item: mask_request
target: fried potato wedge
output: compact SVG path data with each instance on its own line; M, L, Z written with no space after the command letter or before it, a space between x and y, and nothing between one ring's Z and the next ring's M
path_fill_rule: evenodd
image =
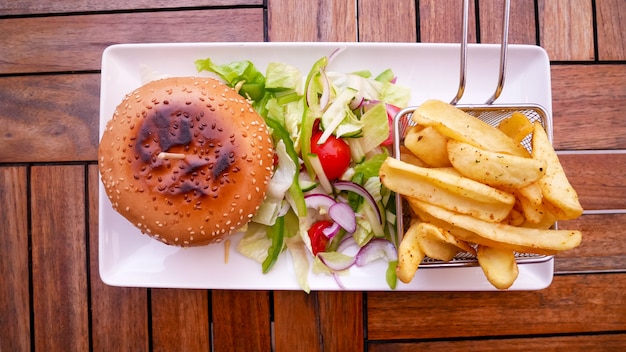
M517 265L514 252L510 250L496 247L491 247L479 245L477 249L477 260L485 275L489 282L495 287L502 290L507 289L515 282L519 274L519 269Z
M478 148L466 143L450 139L447 143L447 147L449 159L453 166L463 175L476 181L495 187L507 189L516 189L525 187L540 179L545 174L546 162L542 160L528 158L502 153L488 151Z
M517 191L523 196L530 202L534 205L538 205L542 204L543 200L543 194L541 188L537 182L535 182L529 185L518 189Z
M582 215L583 209L579 201L577 193L570 183L567 177L555 151L551 144L545 131L540 123L535 123L534 128L532 142L532 158L540 160L545 160L547 164L546 173L538 182L544 198L557 207L559 211L555 213L559 220L563 220L574 219Z
M546 211L545 207L543 203L535 204L518 191L515 192L516 196L524 215L524 218L530 223L535 224L539 224L544 218Z
M425 255L431 258L446 261L452 260L459 251L459 247L453 244L447 242L447 241L443 234L445 230L443 230L429 223L422 223L417 224L418 236L418 244Z
M519 112L514 112L512 115L505 119L500 122L497 128L503 132L511 138L517 143L521 143L534 129L533 125L527 117L523 114Z
M396 275L398 279L404 283L408 283L412 281L419 266L425 256L424 253L419 245L419 238L420 234L419 221L411 225L404 235L404 236L398 247L398 263L396 267Z
M523 157L527 157L528 153L522 145L517 143L503 132L498 129L479 119L466 113L450 104L439 100L427 100L418 107L412 115L412 119L417 123L426 126L432 126L445 136L451 139L460 141L491 151L511 154Z
M429 126L422 129L410 128L404 139L404 146L410 150L417 157L432 167L444 167L451 166L446 146L448 138L437 131L435 128Z
M549 230L517 227L504 224L487 222L467 215L459 214L422 201L413 199L410 203L412 207L417 207L422 211L446 223L465 230L477 235L471 238L460 238L467 241L488 246L504 248L520 252L542 254L554 254L555 252L572 249L580 245L582 238L581 232L574 230ZM461 236L458 232L454 236ZM445 229L445 226L440 226Z
M400 160L401 160L410 164L411 164L422 167L426 167L430 166L416 156L409 150L405 147L401 145L400 152Z
M440 219L423 210L422 207L425 203L415 199L408 199L408 202L416 216L423 221L431 223L447 231L458 239L469 243L480 244L488 246L505 248L522 253L531 253L543 255L554 255L560 251L554 250L541 249L518 245L512 245L505 243L503 243L483 237L473 232ZM524 220L522 214L522 221L526 221ZM529 226L535 228L537 227Z
M474 216L487 221L499 222L506 218L515 202L515 197L511 194L488 186L467 178L458 176L448 172L415 166L390 157L383 162L379 172L381 182L392 191L422 200L445 208L453 211Z

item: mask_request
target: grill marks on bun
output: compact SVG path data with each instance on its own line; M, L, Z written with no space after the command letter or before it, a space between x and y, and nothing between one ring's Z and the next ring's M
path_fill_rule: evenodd
M182 246L198 246L220 241L249 222L262 202L273 170L273 145L267 126L246 100L229 87L213 78L178 77L153 81L126 95L115 111L104 132L99 147L99 165L102 181L113 208L146 234L168 244Z

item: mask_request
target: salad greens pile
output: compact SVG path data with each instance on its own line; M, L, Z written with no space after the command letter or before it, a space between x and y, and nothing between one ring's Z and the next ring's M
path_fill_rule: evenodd
M397 261L397 235L395 231L395 195L381 184L378 173L381 164L390 153L389 148L392 142L391 123L393 116L409 103L410 93L408 88L396 85L394 73L389 69L375 76L368 70L346 73L335 72L327 70L338 51L330 55L320 58L305 76L295 67L287 63L275 62L268 64L264 74L250 61L246 60L224 63L214 63L210 58L195 60L197 70L215 74L249 101L257 112L263 117L271 132L275 148L275 169L263 204L247 227L236 249L243 255L261 263L263 273L269 272L285 249L290 252L299 284L303 290L309 292L308 275L311 268L309 258L313 258L313 272L332 274L342 288L339 275L355 265L362 266L372 261L381 259L388 260L387 283L393 289L396 284L395 269Z

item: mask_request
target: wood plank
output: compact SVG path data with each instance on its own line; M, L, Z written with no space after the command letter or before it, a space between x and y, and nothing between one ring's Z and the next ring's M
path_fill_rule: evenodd
M623 0L602 0L596 2L596 6L598 46L598 60L626 60L626 31L623 29L626 25L626 7Z
M26 351L31 349L30 337L29 270L28 216L27 167L0 167L0 201L3 221L0 227L0 272L0 312L0 326L1 335L0 342L0 351Z
M508 351L519 351L523 350L536 352L561 351L581 352L594 351L618 351L626 345L626 334L622 333L606 333L608 334L596 335L556 336L520 338L492 339L471 339L451 341L435 341L391 343L369 343L368 352L390 352L436 351L482 351L486 352L493 351L501 352Z
M584 209L590 210L605 209L626 209L626 184L624 176L626 173L626 153L613 154L603 153L595 153L591 154L560 154L559 158L570 182L579 195L580 202Z
M626 288L626 272L617 274L571 275L555 276L551 286L541 291L481 292L395 292L391 293L371 292L367 294L367 323L369 340L432 339L471 337L524 336L528 335L577 334L626 330L626 297L623 293Z
M553 118L554 144L557 149L626 149L626 120L623 115L626 110L626 65L618 65L609 64L605 65L551 65L553 101Z
M270 293L266 291L247 291L213 290L211 294L211 302L213 329L213 348L215 352L226 351L271 351L270 302Z
M462 2L458 0L420 0L418 9L419 19L419 41L429 43L460 43L462 39L462 17L463 13L462 8ZM468 38L469 43L477 43L476 26L476 21L474 1L469 1Z
M626 213L616 213L614 214L606 214L584 215L577 220L562 221L558 223L559 228L577 230L583 232L583 239L581 245L573 250L560 253L555 257L555 272L598 271L619 270L626 271L626 238L623 234L623 227L626 222Z
M99 276L98 255L98 187L99 179L97 165L88 166L88 179L89 191L88 195L89 213L89 235L91 306L92 316L92 348L96 351L109 351L132 350L137 351L148 350L149 344L147 288L132 288L114 287L103 284Z
M86 251L85 194L85 167L78 165L56 165L54 166L34 166L31 170L31 198L33 297L34 313L34 346L37 350L52 351L68 350L85 351L89 349L88 279Z
M297 291L276 291L274 295L274 321L275 351L359 351L364 349L364 328L363 292L312 292L308 294Z
M186 7L238 6L245 5L262 5L264 0L179 0L175 2L168 0L134 0L130 1L126 0L102 1L98 0L65 0L57 1L19 0L13 0L0 3L0 16L15 15L23 15L77 12L110 11L148 9L172 9Z
M153 351L210 351L209 308L208 291L204 290L162 289L151 289L152 327L152 343Z
M358 3L358 9L359 17L358 22L359 32L358 30L359 41L364 42L417 42L417 30L415 1L411 0L396 0L390 1L368 0L360 0Z
M362 351L365 339L364 332L364 326L363 293L359 292L332 292L318 292L320 304L319 318L321 323L321 330L323 342L323 351Z
M0 106L4 107L0 112L0 162L84 161L97 159L99 104L99 74L76 75L59 75L0 77Z
M337 42L347 41L352 42L357 40L356 2L348 0L327 0L311 1L289 0L267 0L268 27L268 41L280 41L291 42L295 41L310 42L322 41Z
M594 59L593 19L592 4L591 0L538 0L538 6L540 29L540 44L548 53L551 60L562 61L590 61Z
M510 2L509 24L508 39L509 44L536 44L536 21L534 7L534 0L519 0ZM479 0L480 43L501 43L503 17L504 11L503 5L505 1L499 0Z
M275 346L274 351L278 352L287 351L321 351L323 344L321 336L320 326L321 322L319 316L319 301L317 292L306 293L301 291L276 291L273 293L274 301L274 330Z
M207 10L154 12L147 16L142 13L101 14L49 17L44 21L37 17L7 18L0 21L0 45L3 49L0 53L0 73L61 72L100 69L102 52L108 45L119 43L192 42L251 41L263 41L264 35L263 8L248 8L226 9L219 8Z

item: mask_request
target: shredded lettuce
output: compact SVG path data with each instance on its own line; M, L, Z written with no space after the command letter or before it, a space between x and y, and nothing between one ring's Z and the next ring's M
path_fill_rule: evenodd
M310 289L308 278L310 266L307 257L307 250L305 244L300 236L296 236L291 238L286 239L286 246L291 255L292 260L297 282L301 288L304 292L309 293Z
M302 79L300 71L295 66L280 62L270 62L267 67L266 72L265 85L265 89L278 91L291 90L296 91L298 88Z
M271 245L271 241L267 236L267 226L252 222L251 221L245 234L237 244L237 251L243 255L261 264L266 258L268 253L268 249Z

